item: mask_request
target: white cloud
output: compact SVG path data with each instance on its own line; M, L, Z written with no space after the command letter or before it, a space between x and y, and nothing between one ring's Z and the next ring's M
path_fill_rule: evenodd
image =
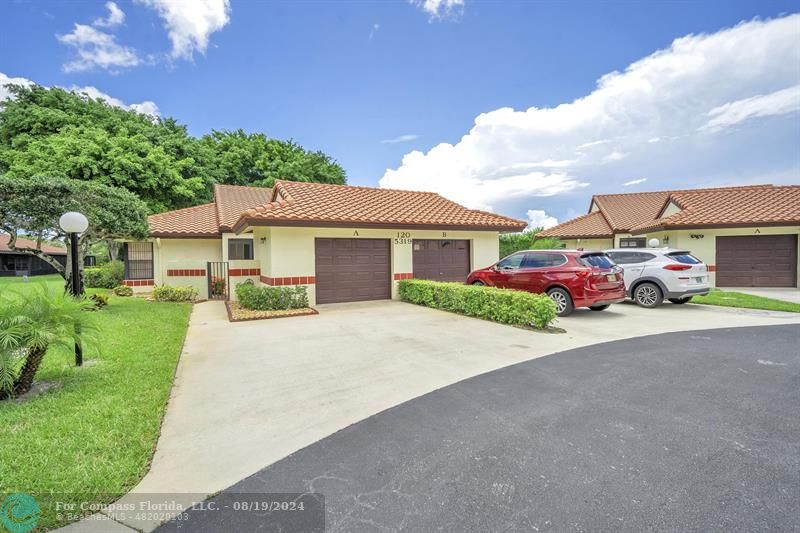
M160 117L160 111L157 105L151 101L145 101L140 103L128 104L99 90L93 86L86 86L80 87L73 85L68 90L77 93L86 95L91 98L96 99L98 98L113 106L128 110L134 111L154 117Z
M5 100L11 97L11 94L4 85L11 84L26 86L31 86L35 83L28 79L20 77L10 77L0 71L0 103Z
M639 178L641 179L636 179L625 182L622 184L624 188L625 187L631 186L643 183L647 181L647 178Z
M98 18L91 24L96 27L106 28L121 25L125 19L125 13L119 8L115 2L109 0L105 5L109 12L108 16L105 18Z
M519 110L504 107L478 115L472 128L456 144L440 143L427 152L411 151L404 156L398 168L387 169L380 181L382 187L431 190L472 207L517 210L533 197L552 195L555 203L558 195L576 191L594 182L593 190L618 181L620 173L648 175L651 187L672 188L678 178L698 186L727 176L758 173L757 164L765 173L775 161L759 156L758 142L770 142L763 136L712 136L697 130L710 120L729 122L736 119L742 130L753 122L744 119L796 109L791 97L800 82L800 46L796 45L800 14L769 20L754 20L711 34L688 35L674 40L670 46L635 62L622 71L615 71L601 77L592 93L556 107ZM794 134L786 127L773 133L772 146ZM545 161L566 163L556 170L536 166ZM796 155L786 155L787 165L796 165ZM747 157L747 169L732 155ZM658 185L668 172L672 181Z
M105 101L110 105L128 110L132 110L155 117L159 116L160 112L157 105L151 101L145 101L140 103L128 104L103 92L92 86L87 86L81 87L73 85L66 90L78 93L82 93L92 98L99 98ZM36 85L34 81L20 77L10 77L0 71L0 102L12 96L5 87L6 84L14 84L26 86Z
M226 26L230 20L230 5L229 0L135 0L136 2L155 9L163 20L172 44L171 57L175 59L191 59L195 50L204 54L208 46L210 35Z
M429 17L430 21L443 19L458 15L463 12L464 0L408 0L411 4L416 6L423 10Z
M704 125L698 129L703 130L710 130L714 131L746 121L753 118L786 114L800 111L800 84L789 88L776 91L766 95L758 95L742 99L716 107L708 112L708 116L712 118Z
M106 70L111 70L136 66L142 63L135 50L117 43L114 36L87 25L75 23L72 33L57 36L59 41L74 48L78 57L62 66L65 72L73 72L91 70L97 67Z
M381 144L393 144L411 141L416 140L419 136L415 134L405 134L394 138L386 139L380 141Z
M529 222L527 229L541 228L546 229L556 226L558 222L557 218L549 215L543 210L532 210L527 210L526 214Z

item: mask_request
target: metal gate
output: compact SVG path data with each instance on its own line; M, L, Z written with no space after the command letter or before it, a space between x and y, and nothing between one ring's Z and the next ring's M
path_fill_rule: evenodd
M229 300L230 286L228 267L228 262L207 262L208 300Z

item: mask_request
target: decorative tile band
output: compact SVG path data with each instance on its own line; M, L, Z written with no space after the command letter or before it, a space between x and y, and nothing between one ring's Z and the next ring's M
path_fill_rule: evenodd
M716 265L707 265L708 272L716 272Z
M154 279L143 279L141 280L123 280L123 284L130 287L147 286L154 286Z
M167 276L180 277L201 277L206 275L206 269L167 269Z
M260 276L260 281L267 285L274 286L297 285L306 285L315 284L315 276L282 277L274 277Z
M248 269L229 269L229 276L260 276L260 268L252 268Z
M399 280L412 279L413 277L413 273L395 273L394 276L394 280Z

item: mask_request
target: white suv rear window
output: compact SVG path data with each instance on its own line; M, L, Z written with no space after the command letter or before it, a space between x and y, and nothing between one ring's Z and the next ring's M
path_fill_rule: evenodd
M690 264L690 265L703 263L701 261L693 256L687 252L673 252L671 253L665 254L671 259L683 264Z

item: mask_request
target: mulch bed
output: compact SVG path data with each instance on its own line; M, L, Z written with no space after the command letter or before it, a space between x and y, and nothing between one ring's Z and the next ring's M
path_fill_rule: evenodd
M229 320L231 322L279 318L295 316L314 315L318 314L317 310L310 308L305 308L285 310L274 310L268 311L252 310L241 307L238 302L233 302L227 301L225 303Z

